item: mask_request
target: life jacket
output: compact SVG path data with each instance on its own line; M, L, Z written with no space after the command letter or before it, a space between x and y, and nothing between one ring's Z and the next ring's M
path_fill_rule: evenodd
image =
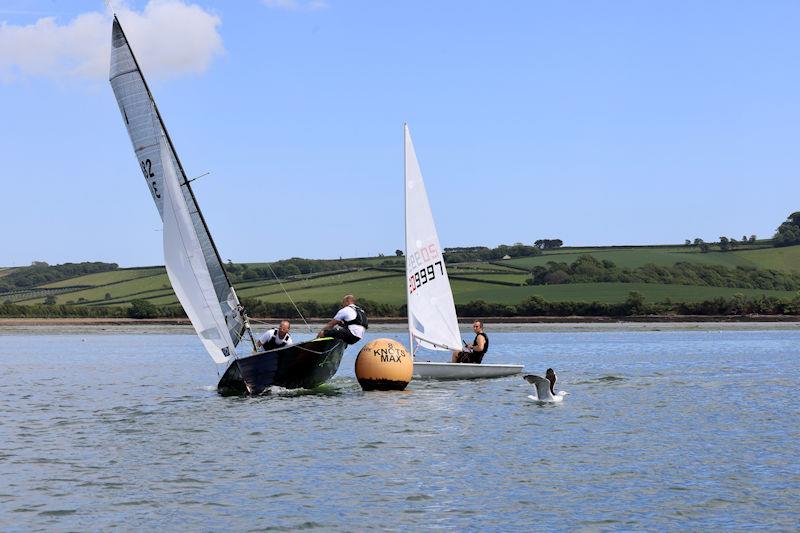
M356 313L356 318L352 320L346 321L342 321L345 328L351 325L358 325L368 329L368 319L363 309L354 304L349 305Z
M272 335L266 344L262 345L265 351L271 350L286 345L291 335L288 332L283 339L280 339L279 332L276 327L273 331ZM278 343L279 340L283 342Z
M484 349L483 351L479 351L475 348L472 353L478 355L482 358L488 351L489 347L489 341L488 336L484 333L477 333L472 345L477 346L478 336L483 336L485 340Z

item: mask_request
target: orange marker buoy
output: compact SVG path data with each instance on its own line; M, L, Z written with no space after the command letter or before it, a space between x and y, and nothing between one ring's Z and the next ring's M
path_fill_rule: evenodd
M359 383L364 391L379 390L404 390L411 380L413 371L413 362L412 358L404 346L399 342L389 339L378 339L368 343L360 350L355 363L355 372Z

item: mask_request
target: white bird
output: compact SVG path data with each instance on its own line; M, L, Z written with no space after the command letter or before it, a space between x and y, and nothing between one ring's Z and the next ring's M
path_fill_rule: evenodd
M549 368L546 373L546 378L537 375L529 374L524 376L524 379L535 386L537 394L527 396L532 400L540 402L561 402L567 393L566 391L555 392L555 385L557 378L554 371Z

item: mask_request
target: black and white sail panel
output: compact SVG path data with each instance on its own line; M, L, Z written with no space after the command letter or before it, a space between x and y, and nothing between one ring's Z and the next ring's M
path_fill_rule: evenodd
M213 243L182 166L178 158L149 89L117 18L113 22L110 70L110 81L142 172L162 220L167 223L164 217L165 177L174 174L194 232L197 246L204 262L203 275L209 276L215 295L215 305L219 306L227 328L227 334L235 347L244 332L245 326L238 299L226 275L218 253ZM177 294L191 319L192 313L188 307L194 305ZM228 355L211 354L218 363L226 361ZM202 338L201 329L195 324ZM187 263L197 265L196 261Z

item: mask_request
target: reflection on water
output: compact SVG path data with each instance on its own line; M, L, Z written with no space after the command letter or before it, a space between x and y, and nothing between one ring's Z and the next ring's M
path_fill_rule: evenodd
M347 352L337 377L317 391L274 390L260 398L223 398L214 393L217 371L193 335L120 333L43 335L0 334L0 442L0 530L68 530L149 529L210 530L416 528L530 530L576 528L597 530L624 529L726 528L793 529L799 524L800 470L796 455L800 424L800 403L796 391L800 376L800 331L494 332L488 362L523 363L527 371L541 374L550 365L559 373L559 387L571 392L562 404L540 405L527 399L532 386L520 378L467 382L412 382L404 393L362 392L352 373L357 346ZM405 341L402 331L379 335Z

